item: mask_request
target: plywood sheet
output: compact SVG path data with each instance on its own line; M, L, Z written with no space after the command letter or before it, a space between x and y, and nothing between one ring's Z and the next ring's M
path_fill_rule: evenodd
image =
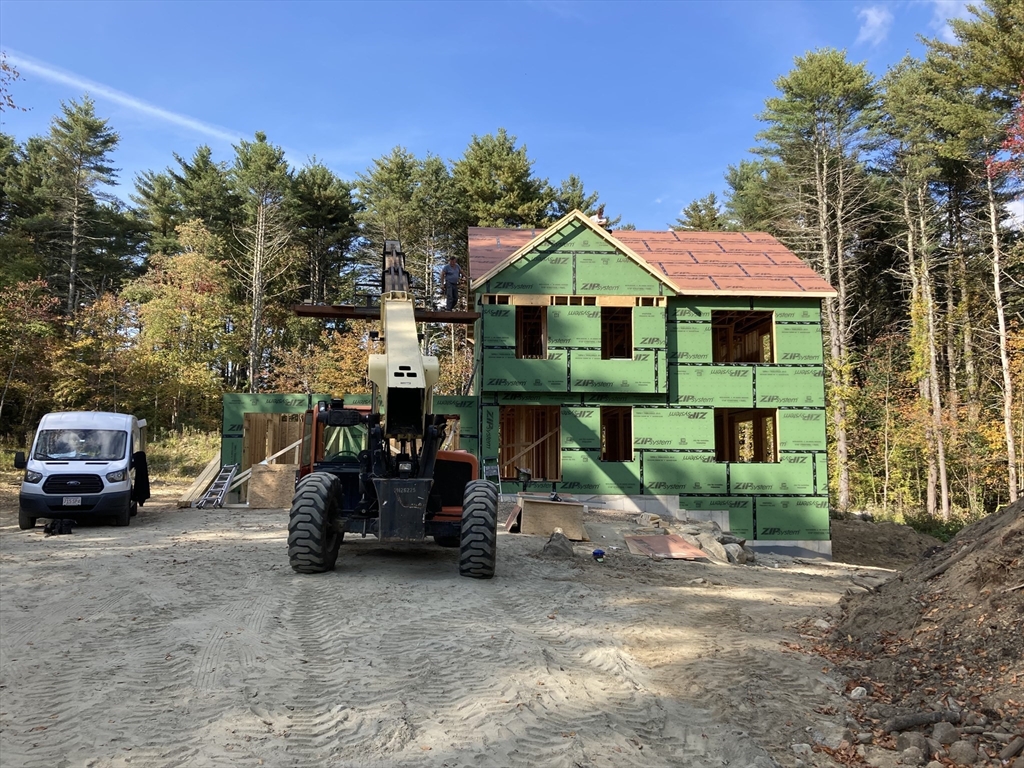
M697 560L707 559L707 555L701 550L674 534L643 536L628 536L624 537L628 549L632 554L645 555L654 559L674 559Z
M295 483L295 475L298 465L290 464L277 464L271 465L257 464L252 467L252 474L248 483L248 499L249 507L253 509L289 509L294 495Z
M579 503L522 498L519 503L522 509L521 518L521 532L525 534L549 536L559 527L568 539L578 541L586 541L586 534L583 527L583 504Z

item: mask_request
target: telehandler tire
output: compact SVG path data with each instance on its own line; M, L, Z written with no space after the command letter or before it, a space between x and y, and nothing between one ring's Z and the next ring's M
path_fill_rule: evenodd
M460 548L459 569L461 575L473 578L488 579L493 577L495 571L497 534L497 507L498 497L497 490L491 482L484 480L475 480L466 485L464 495Z
M307 476L300 481L293 499L289 520L288 550L290 563L294 571L307 574L327 572L334 569L344 534L335 529L331 520L337 508L340 479L330 473L316 472Z

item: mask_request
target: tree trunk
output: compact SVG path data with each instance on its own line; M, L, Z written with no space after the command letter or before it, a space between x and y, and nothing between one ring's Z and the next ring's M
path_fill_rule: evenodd
M917 380L920 399L926 406L929 416L932 411L930 379L927 361L922 367L919 361L931 359L929 352L921 355L919 351L928 349L927 323L921 316L925 305L922 286L923 274L927 274L927 263L918 257L915 234L917 223L911 209L909 191L904 191L903 202L906 230L908 264L911 280L911 311L910 344L912 359L912 374ZM926 450L925 457L927 471L925 491L925 503L928 516L934 517L937 511L937 482L938 474L935 458L936 454L934 432L930 418L924 424Z
M998 218L991 174L987 172L986 176L990 231L993 257L993 287L997 318L1002 378L1003 382L1003 415L1007 455L1009 494L1010 504L1018 500L1018 485L1015 442L1013 431L1012 411L1013 399L1012 381L1007 348L1007 334L1001 288L1001 251L998 234Z
M71 226L72 231L69 258L69 280L67 304L67 310L69 317L75 317L77 313L77 293L76 289L78 268L78 256L80 232L79 192L76 186L72 197Z
M928 254L929 249L926 226L924 192L923 186L918 186L918 212L920 219L920 235L922 268L921 283L927 329L928 347L928 369L932 411L932 425L941 497L941 515L944 520L948 520L950 515L950 504L944 440L942 402L938 377L938 343L936 327L935 310Z
M249 393L258 392L258 373L260 369L262 345L262 335L264 300L263 270L265 255L266 217L266 206L262 204L257 207L254 235L250 288L252 303L248 357L249 375Z

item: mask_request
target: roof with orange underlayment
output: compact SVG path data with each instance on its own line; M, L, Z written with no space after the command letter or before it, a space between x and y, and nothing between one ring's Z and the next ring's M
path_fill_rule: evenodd
M469 229L469 248L471 285L476 290L487 280L543 241L547 236L575 220L586 224L602 237L682 295L811 296L822 298L836 295L836 291L812 268L772 236L758 232L631 231L619 230L609 233L579 211L575 211L547 229L513 229L474 227Z

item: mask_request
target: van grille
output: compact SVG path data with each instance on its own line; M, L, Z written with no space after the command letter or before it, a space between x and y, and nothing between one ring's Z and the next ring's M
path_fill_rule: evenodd
M103 483L99 475L71 474L62 474L48 477L43 485L43 492L50 494L75 495L97 493L103 490Z

